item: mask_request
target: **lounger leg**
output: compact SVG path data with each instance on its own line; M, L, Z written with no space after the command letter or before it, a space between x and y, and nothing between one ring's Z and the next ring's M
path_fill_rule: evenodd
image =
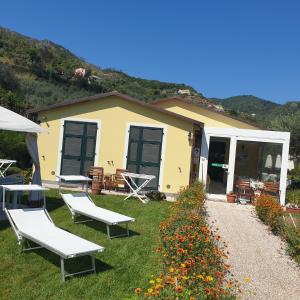
M65 282L65 272L64 263L64 259L61 257L60 261L61 259L61 276L62 282Z
M93 256L91 256L92 264L92 268L94 272L95 274L96 272L96 268L95 261L95 257Z
M111 239L110 234L110 228L108 224L107 227L107 234L109 239Z

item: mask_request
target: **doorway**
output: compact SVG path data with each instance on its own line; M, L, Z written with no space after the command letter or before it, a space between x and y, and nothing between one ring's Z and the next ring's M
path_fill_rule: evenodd
M228 171L228 167L230 144L230 138L214 137L210 137L209 150L208 160L207 179L206 188L207 186L207 192L211 194L217 194L221 195L226 194L227 187Z
M96 142L97 132L98 128L97 123L84 122L74 121L64 121L64 128L62 148L61 165L60 175L85 175L89 168L94 165Z

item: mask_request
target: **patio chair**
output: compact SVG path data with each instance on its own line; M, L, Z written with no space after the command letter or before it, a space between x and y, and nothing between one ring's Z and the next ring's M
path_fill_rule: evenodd
M276 197L279 201L280 195L279 183L277 182L264 182L264 187L262 193L262 194L266 194L269 195L273 197Z
M5 209L6 214L13 229L16 235L22 251L31 250L41 248L45 248L54 253L60 256L61 272L61 278L63 283L67 277L90 272L96 272L94 253L105 251L103 247L86 240L59 228L54 224L46 209L42 208L30 208L28 209ZM66 273L63 260L86 255L91 255L92 268L90 269L74 273ZM30 241L38 245L34 247L30 246Z
M251 186L250 181L251 180L242 179L238 179L236 183L237 193L237 201L241 203L251 203L254 199L254 192Z
M70 211L73 219L75 223L80 223L95 220L105 223L107 228L107 234L109 239L116 237L122 236L129 235L128 223L136 221L134 220L136 219L96 206L90 197L85 193L78 193L74 194L61 194L63 199ZM111 236L110 233L110 226L117 225L121 224L126 224L126 234L122 234ZM76 221L76 215L82 215L89 218L89 219L82 221Z
M101 167L91 166L87 174L88 177L92 178L92 181L91 186L93 194L97 194L102 191L101 190L103 186L104 180L104 171L103 167Z
M122 173L128 172L128 170L124 169L116 169L116 173L111 175L111 184L112 188L116 190L120 189L120 188L126 192L129 192L129 188L127 184L121 174Z

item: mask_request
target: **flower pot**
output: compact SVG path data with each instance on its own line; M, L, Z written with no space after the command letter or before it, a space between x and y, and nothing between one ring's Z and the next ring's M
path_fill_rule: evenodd
M230 203L235 203L236 201L236 194L228 194L226 195L227 197L227 202Z
M98 181L93 180L92 183L92 194L95 195L99 194L101 191L101 183Z
M300 208L298 208L286 207L286 212L291 213L300 213Z

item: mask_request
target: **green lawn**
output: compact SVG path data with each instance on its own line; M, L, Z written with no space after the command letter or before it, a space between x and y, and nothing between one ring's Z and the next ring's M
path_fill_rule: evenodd
M37 250L21 253L16 242L16 238L8 222L0 222L0 255L1 259L0 266L0 299L111 299L115 300L132 296L136 287L143 286L151 274L155 273L161 268L155 250L159 236L159 222L168 215L169 203L165 202L151 202L146 205L135 199L123 201L123 197L115 196L97 196L93 198L98 206L106 208L134 217L137 222L130 224L131 236L108 240L106 234L106 227L101 223L95 221L81 224L73 224L70 213L55 189L47 192L47 208L56 225L73 233L105 247L105 252L96 254L97 274L87 274L83 276L67 279L65 284L61 283L60 270L60 261L58 256L44 249ZM79 268L89 267L90 259L87 257L75 259L66 263L66 269L75 270Z
M300 189L291 189L289 190L288 188L286 195L286 199L287 203L291 203L300 204Z
M298 213L291 213L291 215L293 219L298 230L300 231L300 214ZM293 222L292 221L289 213L285 213L285 218L287 223L293 226Z

